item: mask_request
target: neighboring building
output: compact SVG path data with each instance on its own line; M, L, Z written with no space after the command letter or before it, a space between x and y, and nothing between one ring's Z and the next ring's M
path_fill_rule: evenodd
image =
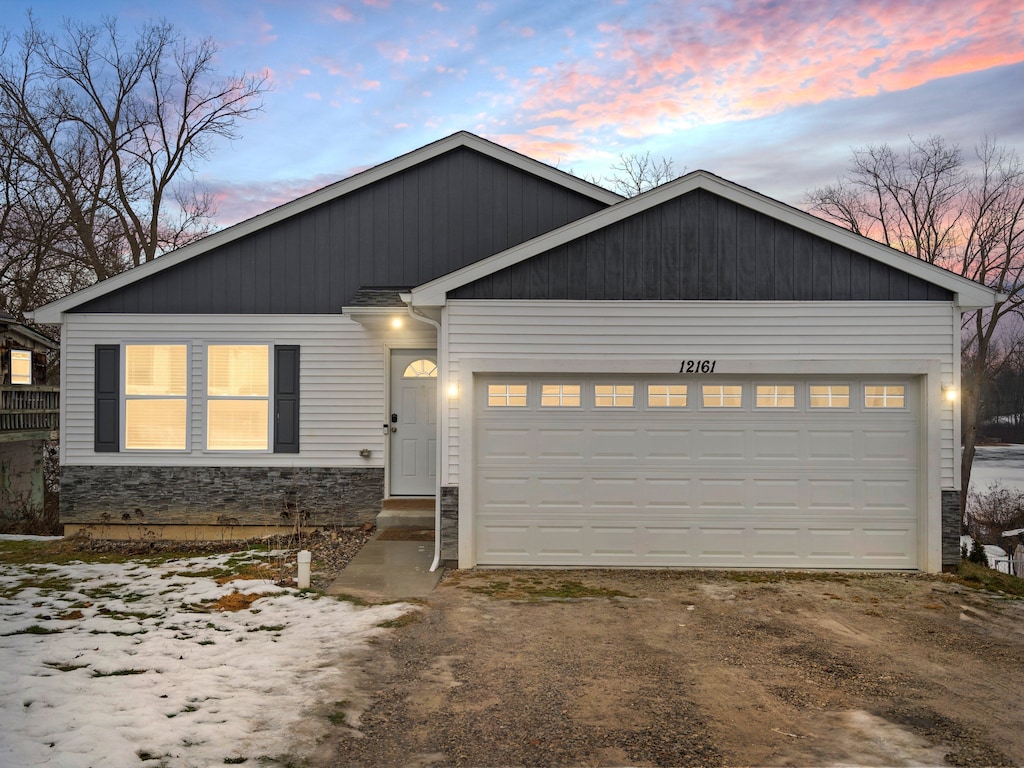
M33 527L44 513L44 476L43 465L46 442L57 437L59 388L46 385L47 356L59 346L50 338L19 322L9 314L0 312L0 530L20 530Z
M933 570L959 560L959 402L960 313L994 303L990 290L700 170L628 200L467 133L459 133L249 220L36 311L37 322L62 323L62 520L112 536L122 522L160 536L239 535L297 525L351 525L374 519L384 498L433 497L438 508L440 557L474 565L892 568Z

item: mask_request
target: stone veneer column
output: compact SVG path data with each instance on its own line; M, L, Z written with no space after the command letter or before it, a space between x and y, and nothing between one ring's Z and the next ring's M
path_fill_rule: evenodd
M441 490L441 559L446 560L458 560L458 542L459 488L455 486L443 486Z
M956 567L961 560L960 545L961 521L960 496L958 491L942 490L941 495L941 520L942 562L943 568Z

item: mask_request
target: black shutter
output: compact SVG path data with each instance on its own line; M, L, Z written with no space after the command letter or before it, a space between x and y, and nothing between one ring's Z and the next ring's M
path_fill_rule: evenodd
M274 349L274 410L275 414L274 431L274 453L299 453L299 345L276 345Z
M94 392L95 396L94 413L94 452L118 452L120 435L119 421L120 403L120 345L95 345Z

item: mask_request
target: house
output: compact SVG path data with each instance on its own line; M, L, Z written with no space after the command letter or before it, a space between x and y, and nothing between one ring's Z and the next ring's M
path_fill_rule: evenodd
M46 384L47 356L59 347L53 339L22 323L6 312L0 312L0 530L14 530L33 529L44 513L44 452L47 441L57 436L59 389Z
M384 500L429 499L437 514L438 558L472 566L631 566L796 567L937 570L958 560L960 312L993 305L993 291L700 170L629 200L463 131L223 231L37 310L36 321L62 324L62 518L67 530L146 526L151 536L246 535L279 526L356 524L374 518Z

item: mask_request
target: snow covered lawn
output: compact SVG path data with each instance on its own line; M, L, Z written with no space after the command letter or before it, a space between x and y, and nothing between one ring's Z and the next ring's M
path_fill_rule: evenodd
M270 578L223 581L225 572L243 568L261 555L240 552L160 562L150 560L110 564L0 565L0 766L38 766L166 766L170 768L232 764L276 765L275 758L294 759L332 724L326 707L339 698L347 682L345 653L360 648L387 623L412 610L409 604L361 607L315 594L277 587Z

